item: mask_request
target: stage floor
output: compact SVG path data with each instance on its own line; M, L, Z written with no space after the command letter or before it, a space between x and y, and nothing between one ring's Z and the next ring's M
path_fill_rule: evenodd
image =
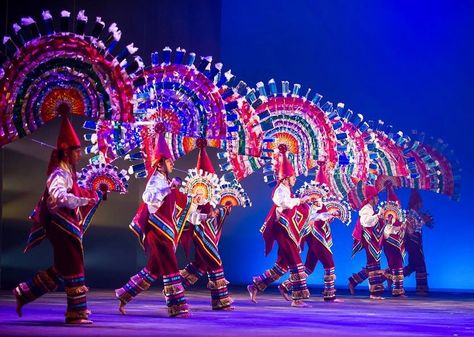
M70 326L63 324L65 305L65 293L49 294L24 307L22 318L17 318L14 309L14 300L10 292L2 291L0 295L0 336L8 336L152 336L295 336L304 334L308 336L411 336L474 336L474 294L433 293L428 297L417 297L413 295L406 299L388 298L382 301L372 301L365 297L366 292L360 289L360 295L351 296L341 291L340 298L345 302L339 303L324 303L319 295L320 289L314 289L310 308L291 308L274 289L259 295L258 304L251 303L244 288L239 288L232 291L235 302L235 311L229 312L211 311L209 303L211 298L206 290L187 291L193 317L187 319L171 319L166 316L164 300L159 290L152 290L140 295L127 306L127 316L120 315L117 310L117 303L111 290L95 290L88 294L89 309L93 311L92 319L95 324L88 326Z

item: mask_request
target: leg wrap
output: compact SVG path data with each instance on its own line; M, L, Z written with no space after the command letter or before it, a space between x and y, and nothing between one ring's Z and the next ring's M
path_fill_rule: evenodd
M384 284L383 286L384 278L384 272L380 269L380 265L381 264L377 263L375 264L371 264L367 266L369 282L369 290L371 295L376 296L381 296L384 290Z
M208 278L209 280L207 286L211 293L211 303L213 310L217 310L226 308L231 306L233 301L229 294L228 288L227 286L228 282L225 278L223 269L219 269L208 273Z
M144 291L148 289L154 281L156 281L157 277L151 274L147 269L148 268L143 268L140 272L130 278L130 280L121 288L115 290L116 297L123 303L127 303L132 300L135 296Z
M179 272L181 276L181 280L184 287L187 288L192 285L196 283L200 277L205 273L201 270L197 268L192 264L194 263L189 263L185 268L179 271Z
M83 275L74 275L76 276L64 277L65 290L67 297L67 310L65 315L66 317L66 323L76 320L81 319L87 319L89 314L87 307L86 293L88 289L85 285L85 280Z
M429 289L428 286L427 278L428 274L425 272L416 272L416 292L419 293L423 293L421 294L427 293Z
M404 280L403 269L404 268L399 268L395 269L392 269L392 274L391 272L392 278L392 295L395 296L399 296L404 294L405 292L403 285Z
M330 301L335 299L336 297L335 281L336 277L335 272L335 267L331 268L324 269L324 285L323 296L325 301Z
M174 274L163 275L163 280L164 286L163 293L166 299L166 303L168 308L168 312L169 316L175 316L181 314L188 313L188 307L185 296L184 292L184 288L181 282L181 276L178 272Z
M257 276L253 278L253 283L257 290L261 292L265 290L270 284L279 279L287 272L287 269L282 267L277 264L276 263L273 267L267 270L261 275Z
M292 290L291 282L288 278L288 280L285 280L281 285L287 293L290 293Z
M353 276L349 277L349 281L352 286L355 287L359 284L366 280L368 277L368 272L366 268L363 268L360 272L352 274L352 275Z
M304 265L300 264L290 268L290 278L292 293L292 299L295 300L307 299L310 295L306 282L307 276L304 270Z
M59 283L62 283L62 280L54 269L53 266L47 270L38 272L33 278L25 282L20 283L13 291L17 299L23 304L29 303L30 302L50 291L55 291L57 288Z

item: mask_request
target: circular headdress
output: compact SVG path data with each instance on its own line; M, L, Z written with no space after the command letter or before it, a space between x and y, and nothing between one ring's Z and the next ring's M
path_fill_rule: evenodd
M405 222L406 218L406 212L400 208L399 204L395 201L384 201L379 203L378 209L378 213L382 214L382 215L386 220L390 215L395 219L393 220L398 221L402 223Z
M332 196L323 199L323 203L325 206L328 212L332 212L336 211L340 214L337 217L340 221L344 223L348 226L351 222L351 208L349 204L345 201L341 199Z
M89 164L80 171L78 175L78 183L81 187L92 190L118 192L121 194L127 193L129 176L127 174L126 170L119 171L118 167L108 164Z
M218 204L220 199L220 187L219 180L218 176L214 173L206 172L200 169L189 169L188 174L182 184L180 191L184 193L192 196L201 195L202 197L201 202L198 204L203 205L209 202L210 204L214 206Z
M227 181L223 178L221 178L220 183L220 197L219 204L223 206L231 205L232 207L239 206L244 207L251 206L251 202L247 194L242 187L238 181L234 180L230 182Z

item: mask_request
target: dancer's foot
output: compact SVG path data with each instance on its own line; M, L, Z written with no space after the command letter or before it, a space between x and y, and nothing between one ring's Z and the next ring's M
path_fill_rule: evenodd
M93 321L88 319L73 319L75 320L70 320L66 321L66 324L73 324L77 325L81 324L82 325L86 325L93 324Z
M119 300L119 305L118 309L119 311L122 315L126 315L126 311L125 309L126 303L121 300Z
M337 298L334 298L330 299L324 299L324 302L333 303L343 303L344 301L344 300Z
M312 306L308 304L301 300L294 300L291 302L291 306L294 307L310 307Z
M351 295L355 295L355 289L354 285L350 282L349 281L348 288Z
M375 300L384 300L385 298L381 296L371 295L370 294L370 299Z
M253 303L257 303L257 302L256 298L258 290L257 289L253 284L251 284L247 286L247 289L249 293L250 298Z
M176 318L183 318L181 319L191 318L191 313L187 312L182 312L184 313L180 313L173 316L171 316L169 317Z
M278 287L278 289L283 298L287 301L290 301L291 300L289 294L288 295L287 290L281 283Z
M426 291L416 291L416 295L419 296L428 296L429 293Z
M18 316L18 317L22 317L22 308L24 304L23 302L14 288L13 292L13 296L14 294L16 302L16 306L15 310Z
M401 298L407 298L409 297L405 294L402 294L398 295L394 296L394 297Z
M235 307L233 306L225 306L227 307L217 308L213 308L213 310L226 311L231 311L235 310Z

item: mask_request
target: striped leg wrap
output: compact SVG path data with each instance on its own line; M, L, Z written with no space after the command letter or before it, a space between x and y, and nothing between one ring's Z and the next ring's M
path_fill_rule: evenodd
M292 299L295 300L307 299L310 295L307 285L306 281L307 277L304 266L303 264L299 264L290 268L290 278L292 293Z
M130 280L121 288L115 290L116 297L123 303L127 303L133 299L137 295L142 292L146 290L156 281L157 277L150 273L147 268L143 268L140 272L130 278Z
M392 269L392 295L395 296L399 296L405 294L405 292L403 284L404 281L403 268L399 268L395 269Z
M353 276L349 277L349 281L352 286L355 287L359 284L366 280L368 277L368 272L366 268L363 268L360 272L352 274L352 275Z
M287 269L282 267L277 264L276 263L273 267L267 270L261 275L257 276L253 278L253 283L257 290L261 292L265 290L270 284L279 279L287 272Z
M369 282L370 286L369 287L370 294L374 296L381 296L384 290L384 284L383 286L384 278L384 272L380 269L380 265L379 263L375 263L367 266Z
M291 281L288 279L281 284L281 287L283 287L287 293L291 293L292 289L291 285ZM305 271L307 278L311 273L312 275L313 270L311 270L305 266Z
M287 293L291 293L292 290L291 281L288 279L284 281L281 285Z
M76 320L81 319L87 319L89 314L87 307L86 293L88 289L85 285L84 275L77 275L73 276L64 277L65 290L67 297L67 310L65 315L66 317L66 323Z
M425 272L416 272L416 293L421 294L425 294L427 293L429 289L427 279L428 274Z
M205 273L201 270L197 268L192 264L194 263L189 263L185 268L179 271L179 272L181 276L181 280L184 287L187 288L196 283L200 277Z
M209 272L208 273L208 278L209 280L207 286L211 293L211 304L213 310L218 310L230 307L233 301L229 294L228 288L227 286L228 282L225 278L223 268Z
M13 291L17 299L23 304L29 303L34 300L48 292L56 290L58 286L62 281L58 274L53 267L51 267L45 271L41 271L36 274L33 278L27 281L20 283Z
M186 302L183 285L181 281L181 276L179 273L163 275L163 282L164 286L163 293L166 299L166 303L168 308L168 313L170 317L182 314L188 313L188 306Z
M336 277L335 272L335 268L333 267L331 268L325 268L324 271L324 288L323 292L324 300L327 301L331 301L335 299L336 297L335 281Z

